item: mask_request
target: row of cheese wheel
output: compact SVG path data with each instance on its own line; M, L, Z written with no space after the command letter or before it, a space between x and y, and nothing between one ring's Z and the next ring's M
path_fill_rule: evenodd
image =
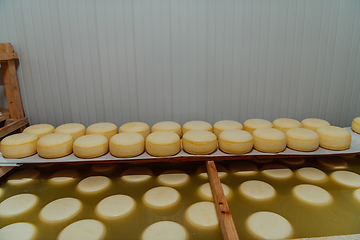
M332 126L325 120L312 118L304 119L301 123L297 120L286 118L279 118L272 123L263 119L248 119L243 125L236 121L226 120L219 121L213 125L203 121L190 121L181 126L175 122L167 121L156 123L151 129L146 123L138 122L132 122L124 124L118 130L116 125L111 123L97 123L86 128L82 124L76 123L65 124L55 128L48 124L40 124L31 126L25 129L23 133L12 135L4 139L1 143L2 155L7 158L20 158L30 156L37 152L40 157L49 158L57 158L65 156L73 152L78 158L94 158L106 154L109 150L112 155L123 158L134 157L141 154L145 149L151 155L158 157L163 157L175 155L181 150L181 143L180 138L183 134L182 146L185 151L191 154L209 154L216 150L218 143L221 150L231 154L241 154L249 152L253 147L258 151L275 153L285 150L286 146L292 149L300 151L315 151L319 146L333 150L343 150L349 148L351 143L351 135L346 129ZM356 132L360 133L360 117L353 120L352 129Z

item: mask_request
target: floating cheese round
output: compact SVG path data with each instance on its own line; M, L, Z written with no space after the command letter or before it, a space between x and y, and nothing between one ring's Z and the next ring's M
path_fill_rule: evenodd
M192 131L189 131L184 134L182 140L183 150L191 154L200 155L204 155L209 154L213 152L217 149L217 139L215 135L211 132L207 131L196 130Z
M73 139L71 135L67 134L56 133L52 133L44 136L38 140L37 145L37 151L39 156L45 158L59 158L67 155L71 153L72 153L73 147Z
M143 199L144 204L152 208L158 209L162 209L167 208L174 206L180 202L180 195L178 191L173 188L169 187L165 187L161 186L162 187L156 187L149 190L144 194Z
M269 184L265 182L257 180L248 180L250 181L243 182L239 187L239 192L246 197L252 200L267 200L271 199L275 197L276 193L275 189Z
M109 144L110 153L116 157L124 158L133 157L137 156L143 153L145 149L144 137L141 134L137 133L128 132L124 132L116 135L111 138Z
M342 159L338 157L334 157L331 156L327 157L322 157L318 158L318 162L323 165L329 168L334 169L344 169L348 167L348 166L347 162Z
M179 224L171 221L161 221L153 224L146 228L144 232L142 234L141 240L170 240L168 239L175 240L187 240L188 238L188 234L185 228Z
M360 201L360 189L358 189L354 191L353 194L354 198Z
M102 163L98 164L94 164L92 167L94 171L101 172L109 172L113 170L116 166L116 164L110 163Z
M212 125L210 123L203 121L190 121L188 122L187 122L183 125L182 132L184 134L189 131L199 130L203 131L207 131L212 132Z
M1 149L2 155L6 158L22 158L27 157L33 155L37 152L37 143L38 139L37 135L28 133L19 133L17 134L11 135L4 138L1 142Z
M253 133L253 136L254 148L259 151L264 152L275 153L284 151L286 147L286 138L285 134L281 131L277 129L271 128L258 128L260 129L256 129Z
M66 184L74 181L78 175L78 171L74 169L63 169L56 172L52 175L50 176L49 181L50 183L55 184Z
M309 129L301 128L291 128L285 132L286 138L286 146L290 148L299 151L315 151L319 146L319 138L318 134L314 131Z
M181 125L175 122L171 121L163 121L157 123L152 126L151 130L152 134L154 132L159 132L157 131L164 132L171 132L176 133L180 138L182 134L182 130Z
M350 148L351 142L351 135L346 129L334 126L329 126L327 127L321 127L316 130L316 131L319 135L320 141L320 146L327 149L334 150L344 150Z
M245 121L243 126L245 131L249 132L251 135L253 132L253 131L259 128L272 128L273 126L273 125L270 121L262 119L249 119Z
M342 171L336 171L330 174L330 177L336 182L345 186L359 188L360 186L360 175L356 173L348 171L344 171L340 170Z
M79 123L67 123L69 124L64 124L59 126L55 129L55 133L61 133L70 134L73 138L74 141L78 138L86 134L86 130L85 126Z
M33 181L40 173L38 170L34 169L26 169L24 170L18 171L8 177L7 182L8 184L15 185L19 185Z
M209 183L205 183L198 188L197 192L199 196L205 200L209 201L213 201L213 197L211 188ZM226 185L222 183L221 183L224 194L227 200L228 199L231 197L231 192L230 188Z
M301 128L302 126L302 124L298 121L294 119L286 118L280 118L273 121L273 127L276 129L283 131L284 133L288 130L294 128Z
M67 197L69 198L61 198L53 201L47 204L40 212L39 216L42 221L50 223L57 223L66 221L74 217L78 214L79 214L82 209L82 203L78 199Z
M242 130L243 128L242 124L236 121L230 120L223 120L216 122L213 127L213 133L219 138L220 133L226 130Z
M228 171L227 170L224 166L216 164L217 172L218 172L218 176L219 178L223 178L227 176L228 175ZM201 177L205 179L209 178L208 177L208 176L207 172L206 167L205 165L200 165L202 166L198 167L197 172L199 175Z
M98 203L95 209L96 214L102 218L111 220L120 218L126 216L132 212L135 208L136 204L133 198L130 197L126 195L122 195L118 194L120 195L113 195L105 198Z
M283 239L290 238L293 233L293 229L291 225L288 220L283 217L282 216L272 212L263 211L261 212L257 212L249 216L246 220L246 227L249 232L255 237L259 239Z
M258 169L256 165L250 162L244 161L237 161L239 162L234 162L229 165L229 170L236 175L243 176L248 176L255 175L258 171Z
M303 167L305 168L301 168L296 171L295 170L295 175L302 180L309 181L315 183L321 183L327 181L328 179L327 175L322 171L316 168L310 167Z
M330 123L325 120L321 119L313 118L308 118L301 121L302 127L308 129L315 131L319 128L321 127L330 126Z
M332 197L327 191L320 187L314 185L306 184L302 184L295 186L292 190L293 195L298 199L306 203L314 205L326 205L332 202Z
M35 206L39 201L39 199L36 195L32 194L24 193L26 194L21 194L15 195L6 199L0 203L0 217L14 217L22 214L34 208Z
M88 177L79 182L77 186L77 190L82 193L91 194L99 193L100 192L106 189L110 186L111 182L111 181L108 177L102 176L91 176L89 177Z
M17 222L19 223L14 223L6 226L0 229L0 239L3 240L33 240L35 239L37 234L37 230L36 226L30 223L22 222Z
M109 144L108 143L108 139L104 136L100 134L91 134L89 135L85 135L78 138L74 141L73 146L73 151L75 155L76 156L82 158L95 158L103 155L107 153Z
M199 228L206 228L204 229L214 228L218 227L219 223L217 216L215 207L214 203L210 202L198 202L194 204L193 204L189 207L188 208L185 213L185 217L189 223Z
M130 122L122 125L119 129L119 133L128 132L138 133L141 134L146 140L146 138L150 133L150 127L146 123L140 122Z
M175 155L180 152L181 148L181 143L180 138L176 133L170 132L154 132L147 136L146 141L146 149L147 153L153 156L160 157L172 156Z
M48 124L35 124L37 125L32 125L24 129L23 133L35 134L36 135L40 138L48 134L54 133L55 128L52 125Z
M148 180L153 176L152 172L149 168L143 167L133 167L124 171L121 176L121 179L127 182L142 182Z
M116 135L118 132L117 127L115 124L107 122L102 122L100 123L96 123L89 126L86 130L86 135L93 134L100 134L104 136L109 140L110 140L112 136Z
M359 134L360 134L360 117L355 118L353 119L351 127L353 131Z
M167 170L159 175L157 178L158 182L161 184L172 187L182 186L188 182L190 178L189 175L184 172L180 170Z
M268 165L264 165L261 171L264 175L275 179L287 179L293 176L293 174L292 170L285 166L280 164L266 164Z
M283 158L285 159L280 159L280 161L286 164L293 165L300 165L304 163L305 163L305 159L303 158Z
M106 235L106 228L104 224L99 221L91 219L85 219L73 223L69 225L64 229L61 231L57 239L60 240L67 240L71 239L82 240L101 240L105 239Z
M218 138L219 147L223 152L231 154L238 154L238 155L250 152L253 146L253 139L252 135L248 132L241 130L224 130L226 131L221 132Z

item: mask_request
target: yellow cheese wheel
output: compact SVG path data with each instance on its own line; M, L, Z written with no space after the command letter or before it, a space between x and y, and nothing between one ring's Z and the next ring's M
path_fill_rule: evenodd
M315 131L320 127L330 126L330 123L325 120L316 118L308 118L301 121L302 127L305 128Z
M316 130L316 131L319 135L320 141L320 146L327 149L334 150L344 150L350 148L351 142L351 135L346 129L334 126L328 126L326 127L321 127Z
M55 128L52 125L48 124L35 124L37 125L32 125L26 128L25 128L23 132L26 133L34 134L38 136L38 138L42 138L41 137L51 133L54 133Z
M204 155L209 154L215 151L217 147L217 142L216 135L211 132L207 131L188 131L183 135L182 142L184 151L185 151L191 154L200 155Z
M237 129L238 130L242 130L243 128L242 124L236 121L230 120L222 120L217 122L216 122L213 127L213 131L215 135L219 138L219 136L222 131L229 130L233 130Z
M149 135L146 139L146 149L147 153L153 156L160 157L172 156L177 154L181 149L181 143L180 138L176 133L172 132L154 132Z
M34 134L26 133L19 133L17 134L11 135L4 138L1 142L1 149L2 155L6 158L20 158L27 157L33 155L37 152L37 148L38 136Z
M119 133L128 132L138 133L141 134L146 140L146 138L150 133L150 127L146 123L140 122L130 122L122 125L119 129Z
M353 131L359 134L360 134L360 117L356 117L358 118L354 118L352 122L352 126L351 127Z
M189 131L198 130L207 131L212 132L212 125L210 123L203 121L191 121L187 122L183 125L182 132L184 134Z
M152 126L151 130L152 134L154 132L160 131L165 132L173 132L179 135L180 138L182 134L182 130L181 125L175 122L171 121L162 121L157 123Z
M314 131L309 129L303 128L294 128L287 130L285 133L286 137L287 147L299 151L315 151L319 146L319 135Z
M231 154L243 154L248 152L252 150L253 144L253 136L248 132L241 130L226 130L222 132L221 132L218 139L219 147L223 152Z
M280 118L273 121L273 127L276 129L283 131L284 133L288 130L292 128L301 128L302 126L302 124L298 121L294 119L286 118Z
M74 142L78 137L85 135L86 134L86 130L85 126L79 123L67 123L69 124L64 124L59 126L55 129L55 133L61 133L70 134L73 138Z
M57 133L53 133L44 136L38 140L37 145L37 151L39 156L45 158L59 158L67 155L71 153L72 153L73 145L73 140L72 136L68 134Z
M264 152L275 153L280 152L285 150L286 146L286 138L285 134L281 131L277 129L273 128L259 128L254 131L253 134L254 148L259 151Z
M87 135L92 134L100 134L108 138L108 140L110 140L112 136L116 135L118 132L117 127L115 124L107 122L102 122L100 123L96 123L91 125L86 129L86 133Z
M110 153L116 157L125 158L134 157L139 155L143 153L145 148L144 138L141 134L132 132L124 132L116 135L111 138L109 144Z
M73 145L73 149L75 156L82 158L95 158L103 155L107 153L108 151L108 139L104 136L100 134L91 134L89 135L85 135L78 138L74 141Z
M252 134L254 130L258 129L259 128L272 128L273 126L273 125L270 121L262 119L249 119L245 121L243 126L245 131L246 131Z

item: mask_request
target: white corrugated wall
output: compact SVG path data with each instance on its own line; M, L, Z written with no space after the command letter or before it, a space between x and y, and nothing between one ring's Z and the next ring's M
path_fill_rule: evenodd
M18 75L25 112L31 123L49 123L56 126L69 122L80 122L87 125L97 122L108 121L119 125L131 121L144 121L151 125L160 120L173 120L182 124L189 120L201 119L213 123L222 119L233 119L241 122L254 117L273 120L279 117L287 117L299 120L309 117L319 117L327 120L333 125L350 126L352 119L360 114L360 0L271 0L95 0L0 0L0 42L11 42L18 53L20 60ZM0 88L0 107L4 106L3 88Z

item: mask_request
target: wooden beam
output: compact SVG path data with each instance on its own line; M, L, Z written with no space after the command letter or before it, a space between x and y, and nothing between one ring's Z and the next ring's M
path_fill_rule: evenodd
M0 51L0 61L6 61L11 60L18 59L18 54L16 53L9 53L5 52L1 53Z
M0 128L0 138L1 138L22 127L28 124L28 120L27 118L24 118L20 119L16 119L7 125L3 126L5 127Z

